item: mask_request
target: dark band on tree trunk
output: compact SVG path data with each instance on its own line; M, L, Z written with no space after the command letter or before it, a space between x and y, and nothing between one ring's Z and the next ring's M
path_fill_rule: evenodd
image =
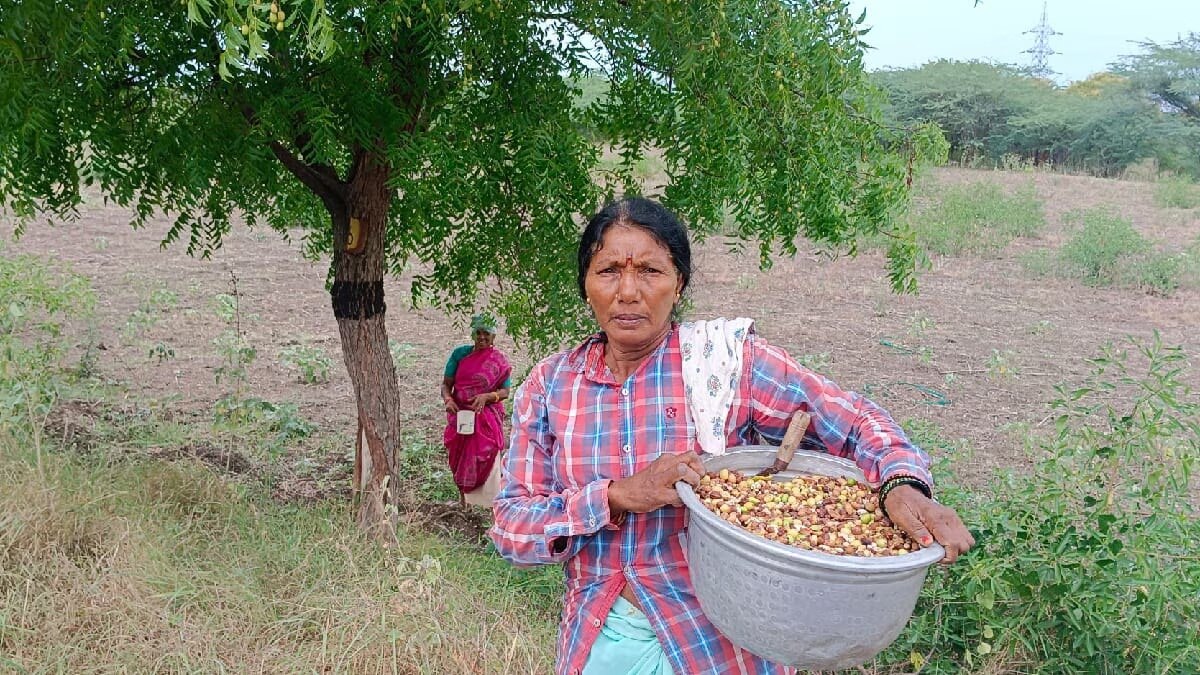
M361 320L385 313L386 309L383 284L381 280L372 282L353 282L335 281L330 291L335 319L354 319Z

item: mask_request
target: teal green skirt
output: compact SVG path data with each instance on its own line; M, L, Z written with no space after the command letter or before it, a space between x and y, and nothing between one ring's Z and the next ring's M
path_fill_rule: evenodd
M622 597L618 597L607 617L583 670L583 675L673 675L673 671L667 659L664 651L645 614L634 605Z

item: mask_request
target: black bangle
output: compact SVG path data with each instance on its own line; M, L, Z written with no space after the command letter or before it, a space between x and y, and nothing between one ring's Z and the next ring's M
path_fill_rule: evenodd
M916 488L928 498L932 499L932 493L930 487L923 481L913 476L905 475L901 475L889 479L882 484L879 490L879 507L886 517L888 514L884 505L887 495L896 488L902 485L909 485Z

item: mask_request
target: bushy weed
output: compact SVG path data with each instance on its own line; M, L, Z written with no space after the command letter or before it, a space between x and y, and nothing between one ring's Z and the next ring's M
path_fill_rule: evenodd
M1190 209L1200 207L1200 187L1185 177L1171 177L1159 181L1155 186L1154 198L1156 205L1165 208Z
M1136 230L1130 221L1107 209L1093 209L1066 214L1065 221L1076 228L1058 254L1046 253L1025 258L1026 269L1032 272L1079 279L1088 285L1137 288L1153 294L1168 295L1185 283L1189 283L1190 251L1172 255L1157 251L1152 242Z
M410 438L403 443L404 450L400 455L397 471L400 478L407 482L417 490L417 495L422 501L441 502L457 501L459 493L448 464L447 451L441 443L419 438Z
M280 354L280 360L286 366L296 371L298 380L305 384L318 384L328 382L332 365L332 361L320 347L308 345L295 344L284 348Z
M884 659L929 673L991 672L1088 673L1194 673L1200 661L1200 603L1200 559L1195 554L1200 518L1190 484L1200 457L1200 400L1183 382L1188 357L1179 349L1162 345L1157 338L1151 342L1106 349L1093 361L1093 374L1078 387L1060 386L1053 406L1057 431L1039 441L1038 461L1030 472L1007 472L985 491L942 490L942 500L955 506L975 533L978 547L956 566L931 572L913 620Z
M967 185L946 187L918 202L907 218L920 246L925 250L946 255L980 254L999 251L1017 238L1037 236L1045 223L1042 205L1031 183L1009 194L999 185L988 182L978 182Z
M68 350L69 343L64 334L70 322L85 323L91 315L95 302L95 295L86 280L68 271L54 270L43 262L30 256L0 256L0 433L14 433L17 427L23 428L48 414L53 401L58 398L61 381L53 373Z

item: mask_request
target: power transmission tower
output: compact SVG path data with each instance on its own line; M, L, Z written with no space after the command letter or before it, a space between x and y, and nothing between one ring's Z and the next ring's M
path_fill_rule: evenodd
M1049 39L1054 36L1063 34L1054 30L1048 25L1047 10L1047 3L1044 2L1040 23L1034 28L1024 32L1023 34L1033 34L1035 38L1034 46L1021 52L1031 54L1032 58L1030 73L1035 77L1049 79L1056 74L1048 65L1048 57L1058 53L1049 46Z

